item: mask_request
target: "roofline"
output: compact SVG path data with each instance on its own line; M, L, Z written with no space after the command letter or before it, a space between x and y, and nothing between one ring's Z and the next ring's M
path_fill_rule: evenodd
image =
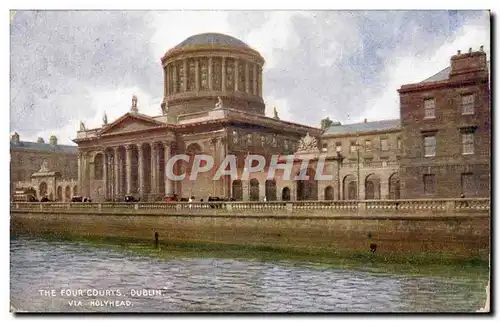
M476 84L480 81L482 83L486 83L490 80L487 76L485 77L481 76L477 76L472 78L467 79L455 80L450 80L450 79L438 81L421 83L406 84L401 86L402 87L396 90L400 94L436 89L444 87L456 87L465 85Z

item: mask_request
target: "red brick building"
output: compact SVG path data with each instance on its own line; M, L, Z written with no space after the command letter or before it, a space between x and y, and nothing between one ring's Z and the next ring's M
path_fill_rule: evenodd
M490 197L490 159L491 115L489 73L487 58L482 48L474 53L470 48L469 53L458 53L451 57L451 66L420 83L404 85L399 89L400 99L401 136L404 141L400 169L402 198L457 198L463 193L466 197Z

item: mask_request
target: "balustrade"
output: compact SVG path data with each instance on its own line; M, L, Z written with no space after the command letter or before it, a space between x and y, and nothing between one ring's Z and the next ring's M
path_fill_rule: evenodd
M134 212L141 213L147 212L156 213L230 213L237 214L241 212L261 213L286 212L298 212L307 214L309 212L336 213L340 214L357 212L362 213L391 213L403 215L413 213L449 213L472 212L488 212L490 208L490 199L484 198L464 198L462 199L426 199L404 200L378 200L322 201L302 201L288 202L284 201L254 202L224 202L220 201L208 202L150 202L128 203L121 202L117 203L108 202L104 203L37 203L23 202L11 203L11 212L48 212L52 211L55 213L67 211L71 212L104 213Z

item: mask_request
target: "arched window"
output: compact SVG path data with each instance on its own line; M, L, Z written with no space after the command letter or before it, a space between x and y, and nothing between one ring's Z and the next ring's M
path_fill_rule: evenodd
M274 201L277 199L276 194L276 181L274 180L266 180L265 185L265 190L266 200L269 201Z
M58 186L57 189L57 200L55 201L61 202L63 199L62 186Z
M353 200L357 199L357 183L356 178L352 175L348 175L344 177L343 184L343 199L346 200Z
M234 180L232 184L232 197L237 201L242 201L243 199L243 193L242 184L241 180Z
M332 186L327 186L325 189L324 193L325 197L325 200L334 200L334 190Z
M282 191L282 201L290 201L291 196L291 192L289 187L284 187Z
M250 201L259 201L259 182L256 178L250 180Z
M371 174L366 177L365 182L365 199L369 200L376 199L380 199L380 179L375 174Z
M390 176L389 181L389 198L392 199L400 199L400 182L399 175L396 173L394 173Z

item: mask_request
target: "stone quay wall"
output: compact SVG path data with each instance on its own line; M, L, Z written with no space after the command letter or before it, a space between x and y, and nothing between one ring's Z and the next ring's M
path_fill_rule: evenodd
M303 250L321 249L335 251L369 251L370 243L377 244L377 253L442 253L454 257L487 257L490 250L490 199L459 199L415 200L404 200L269 202L189 203L11 203L11 234L51 234L69 236L126 237L153 241L156 231L161 241L264 245L274 247L290 247Z

